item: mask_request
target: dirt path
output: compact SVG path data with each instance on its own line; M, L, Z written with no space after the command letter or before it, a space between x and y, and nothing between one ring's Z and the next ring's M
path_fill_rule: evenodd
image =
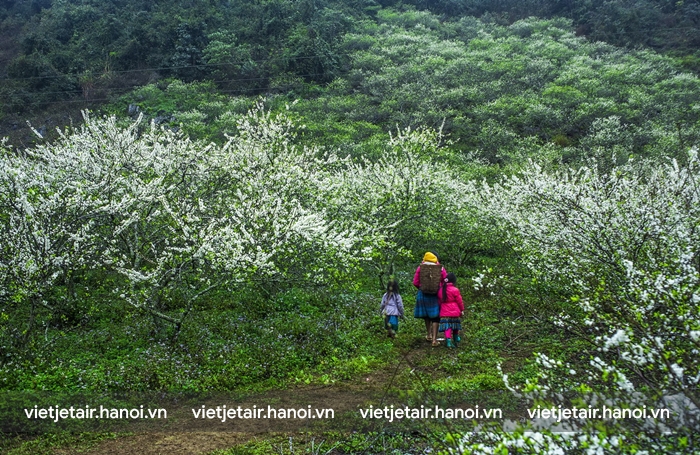
M397 364L380 369L352 380L325 386L307 386L274 391L257 395L251 395L233 404L244 409L273 407L279 409L297 409L311 407L317 409L334 409L335 419L308 420L290 419L239 419L222 422L215 419L193 419L191 409L203 406L213 409L227 402L214 399L194 405L183 405L182 409L168 411L168 428L164 431L136 431L131 435L103 441L88 451L75 451L67 449L55 453L63 455L83 454L92 455L157 455L161 454L176 455L190 455L205 454L243 444L254 438L264 439L273 435L332 430L350 431L363 424L358 409L365 408L370 404L383 406L391 402L399 403L396 392L396 376L402 372L422 370L417 366L423 358L436 351L423 340L416 338L400 357ZM229 402L227 408L233 407Z

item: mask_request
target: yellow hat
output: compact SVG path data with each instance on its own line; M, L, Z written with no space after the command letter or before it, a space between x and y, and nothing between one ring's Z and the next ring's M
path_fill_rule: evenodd
M437 263L438 261L437 257L432 253L430 252L426 252L423 258L423 261L426 262L430 262Z

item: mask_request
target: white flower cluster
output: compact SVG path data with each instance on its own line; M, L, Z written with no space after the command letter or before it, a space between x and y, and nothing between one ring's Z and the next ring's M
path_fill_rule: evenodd
M494 296L497 283L505 279L505 275L493 276L493 268L487 268L480 271L479 274L471 278L474 291L486 291L489 295Z
M588 337L597 353L591 360L589 369L573 377L567 374L571 367L538 356L539 376L518 392L547 403L563 404L562 395L579 393L585 397L620 406L643 405L661 408L669 396L675 396L674 403L681 403L670 421L647 421L635 423L605 422L608 434L628 435L637 430L675 432L673 437L647 438L637 447L649 447L657 453L680 450L700 423L700 364L698 334L700 327L700 229L700 163L696 149L681 160L631 162L605 170L596 164L578 169L550 172L533 163L523 172L494 185L485 184L477 191L467 193L473 204L496 220L533 272L566 288L576 308L556 318L555 324ZM536 443L547 453L556 441L556 447L582 450L578 437L559 436ZM504 435L505 447L515 448L525 440L525 435ZM607 439L589 447L610 451L612 442Z
M332 201L334 208L334 219L351 220L362 231L371 234L364 241L377 246L374 263L379 269L389 267L396 255L407 254L412 250L423 248L426 242L440 236L437 232L451 223L460 223L466 215L467 206L462 197L467 188L444 164L435 159L439 152L442 138L439 131L425 130L413 130L409 128L392 135L387 147L377 159L363 157L335 173Z

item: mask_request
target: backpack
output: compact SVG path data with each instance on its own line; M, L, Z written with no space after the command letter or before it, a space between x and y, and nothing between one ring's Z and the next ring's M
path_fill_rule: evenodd
M419 274L420 286L421 291L426 294L437 294L440 286L442 276L440 275L443 268L441 264L430 264L424 263L419 266L420 270Z

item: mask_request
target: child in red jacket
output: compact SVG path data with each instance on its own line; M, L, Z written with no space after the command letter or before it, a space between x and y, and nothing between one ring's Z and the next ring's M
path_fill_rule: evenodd
M439 331L445 331L446 344L448 348L454 348L460 340L459 333L461 329L461 318L464 313L463 299L459 290L456 286L456 276L452 273L448 273L438 293L440 305L440 322Z

